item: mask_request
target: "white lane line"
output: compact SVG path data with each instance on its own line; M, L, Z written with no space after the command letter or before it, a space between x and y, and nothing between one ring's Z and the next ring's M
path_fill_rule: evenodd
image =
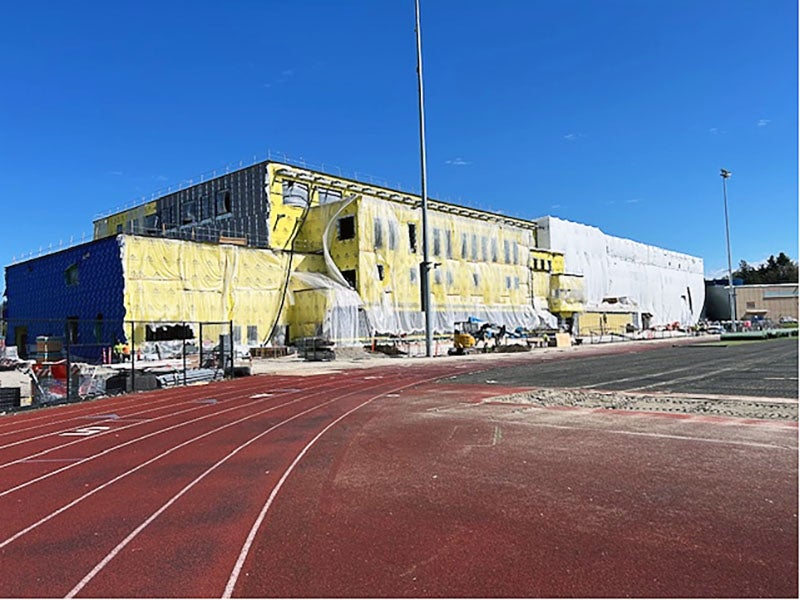
M322 430L301 450L287 469L271 492L265 505L250 530L231 573L221 598L231 598L232 594L257 533L276 497L286 480L297 465L310 448L330 429L342 420L357 410L379 398L383 397L389 392L385 392L369 399L343 414L328 425ZM394 393L430 381L434 381L442 376L437 377L411 383L389 391Z
M144 529L191 489L208 475L241 451L253 443L279 427L304 415L346 397L365 390L359 390L332 399L296 414L280 422L255 436L229 453L189 483L136 528L101 560L64 598L72 598L78 593L122 550ZM341 417L334 422L340 421Z
M278 405L260 411L226 424L185 441L138 465L104 483L38 520L34 523L0 542L0 550L29 532L102 490L147 466L190 444L227 428L266 413L298 402L311 396L306 396Z
M600 387L612 384L622 383L635 380L644 379L652 377L657 377L670 374L692 370L696 370L697 366L689 366L652 373L652 372L646 374L624 377L597 383L592 383L574 388L577 389L582 389L596 387Z
M0 498L11 493L80 465L135 443L199 421L214 417L235 410L248 407L263 402L257 400L253 402L234 406L183 422L139 437L106 449L100 452L85 458L78 462L55 470L6 490L0 492ZM0 468L46 454L52 449L13 462L6 465L0 465ZM193 410L197 410L203 407L197 407L176 413L172 415L180 414ZM79 440L60 446L65 447L83 440ZM314 388L308 388L311 390L318 389L325 385ZM126 428L121 428L114 431L119 431Z

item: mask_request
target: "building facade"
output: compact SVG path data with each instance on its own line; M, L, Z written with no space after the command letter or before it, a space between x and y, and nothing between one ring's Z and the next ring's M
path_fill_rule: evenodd
M361 344L375 335L417 336L425 330L421 299L422 228L419 196L282 163L262 162L94 221L94 243L11 266L6 269L9 319L109 315L140 323L135 332L115 332L139 340L148 337L147 323L198 321L235 321L237 342L244 344L282 343L308 336L326 336L342 345ZM603 235L587 245L561 221L551 217L529 221L430 199L431 292L435 331L450 336L456 323L474 317L513 329L573 327L573 331L616 330L674 321L695 322L703 303L702 260ZM37 289L82 298L79 309L39 304L32 298ZM72 252L102 255L114 268L76 260ZM113 294L90 288L90 281L113 281ZM27 273L48 273L36 283ZM693 280L700 269L699 292ZM69 269L76 278L69 290ZM16 335L9 329L10 344Z

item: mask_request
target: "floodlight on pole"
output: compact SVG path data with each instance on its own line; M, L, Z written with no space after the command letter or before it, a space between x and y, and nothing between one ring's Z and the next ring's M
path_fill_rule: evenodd
M421 264L421 302L425 318L426 357L432 356L433 318L430 289L430 270L428 210L426 159L424 101L420 20L420 0L415 0L417 63L420 146L422 231L423 260Z
M726 180L731 177L731 172L722 167L720 174L722 178L723 188L724 210L726 233L727 254L728 266L728 279L729 285L728 289L729 305L732 331L736 331L736 309L735 290L733 285L731 252L727 195L727 191Z

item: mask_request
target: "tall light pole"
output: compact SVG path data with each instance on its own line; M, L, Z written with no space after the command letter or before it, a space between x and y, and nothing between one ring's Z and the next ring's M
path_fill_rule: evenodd
M421 302L425 317L426 357L432 357L433 318L430 289L429 233L428 218L428 203L426 161L424 102L420 16L420 5L419 0L415 0L416 28L418 92L420 143L422 211L422 236L423 258L421 265Z
M732 331L736 331L736 311L735 292L733 283L729 223L727 197L726 181L731 176L731 172L723 168L720 173L722 178L723 188L724 208L726 232L729 289L728 290L730 314L731 316L731 325Z

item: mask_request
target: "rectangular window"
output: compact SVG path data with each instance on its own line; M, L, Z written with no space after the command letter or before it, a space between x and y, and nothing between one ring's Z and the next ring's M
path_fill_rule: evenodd
M355 217L351 215L338 219L337 223L338 235L338 240L347 240L355 238Z
M481 236L481 256L483 261L486 262L488 261L488 240L486 236Z
M258 334L258 325L247 325L247 341L249 345L255 345L259 343Z
M511 289L512 281L510 276L507 276L505 277L506 289Z
M414 267L411 267L409 271L410 277L410 281L412 284L416 284L418 279L418 269Z
M341 191L324 188L320 188L318 192L318 200L320 205L324 205L340 201L342 200L342 193Z
M342 271L342 275L347 282L351 288L356 289L357 287L356 270L346 270Z
M385 276L384 265L379 264L378 266L377 264L377 271L379 280L383 281Z
M145 216L144 221L145 233L157 233L159 228L159 218L157 214L153 214L151 215Z
M232 202L231 191L228 189L223 189L216 192L215 199L216 215L217 217L231 213L232 209Z
M121 223L116 225L116 232L117 234L121 234L123 231L123 226Z
M453 256L452 251L452 233L449 229L445 231L445 239L446 257L451 260Z
M410 252L415 253L417 252L417 227L415 223L408 223L409 248Z
M519 277L514 277L514 289L518 290L520 286L520 281Z
M187 200L181 203L181 224L187 224L192 223L198 220L197 217L197 204L195 200Z
M283 204L287 206L306 207L309 202L309 189L307 185L302 183L283 180L282 185L282 198Z
M390 219L388 222L388 246L390 250L395 250L397 247L398 229L398 225L396 221Z
M433 228L433 255L437 257L441 255L441 249L440 230L437 228Z
M452 271L448 270L446 272L446 279L448 286L453 286L454 282L454 277Z
M461 238L461 258L466 259L468 255L468 237L466 233L462 233Z
M232 332L233 340L236 343L241 343L242 339L242 335L241 326L239 325L235 325Z
M480 285L480 277L479 273L475 272L473 274L473 278L474 286L477 287Z
M517 265L519 264L519 246L515 241L513 244L513 252L514 264Z
M746 304L746 308L749 309L755 309L756 304L755 303L754 301L747 301Z
M510 262L510 249L509 242L508 240L504 240L504 262L507 264L511 263Z
M65 280L66 286L74 286L78 285L79 281L79 277L78 264L74 264L65 269Z
M491 245L492 261L496 263L498 260L498 248L497 241L494 237L491 241Z
M374 248L378 249L383 247L383 234L382 221L377 218L374 221L374 232L373 230L374 238Z
M471 236L471 259L475 262L478 258L478 244L477 235L473 233Z
M434 280L435 284L441 284L442 282L441 271L438 269L434 269Z
M550 260L546 260L545 262L544 260L544 268L547 272L551 271L551 262Z

